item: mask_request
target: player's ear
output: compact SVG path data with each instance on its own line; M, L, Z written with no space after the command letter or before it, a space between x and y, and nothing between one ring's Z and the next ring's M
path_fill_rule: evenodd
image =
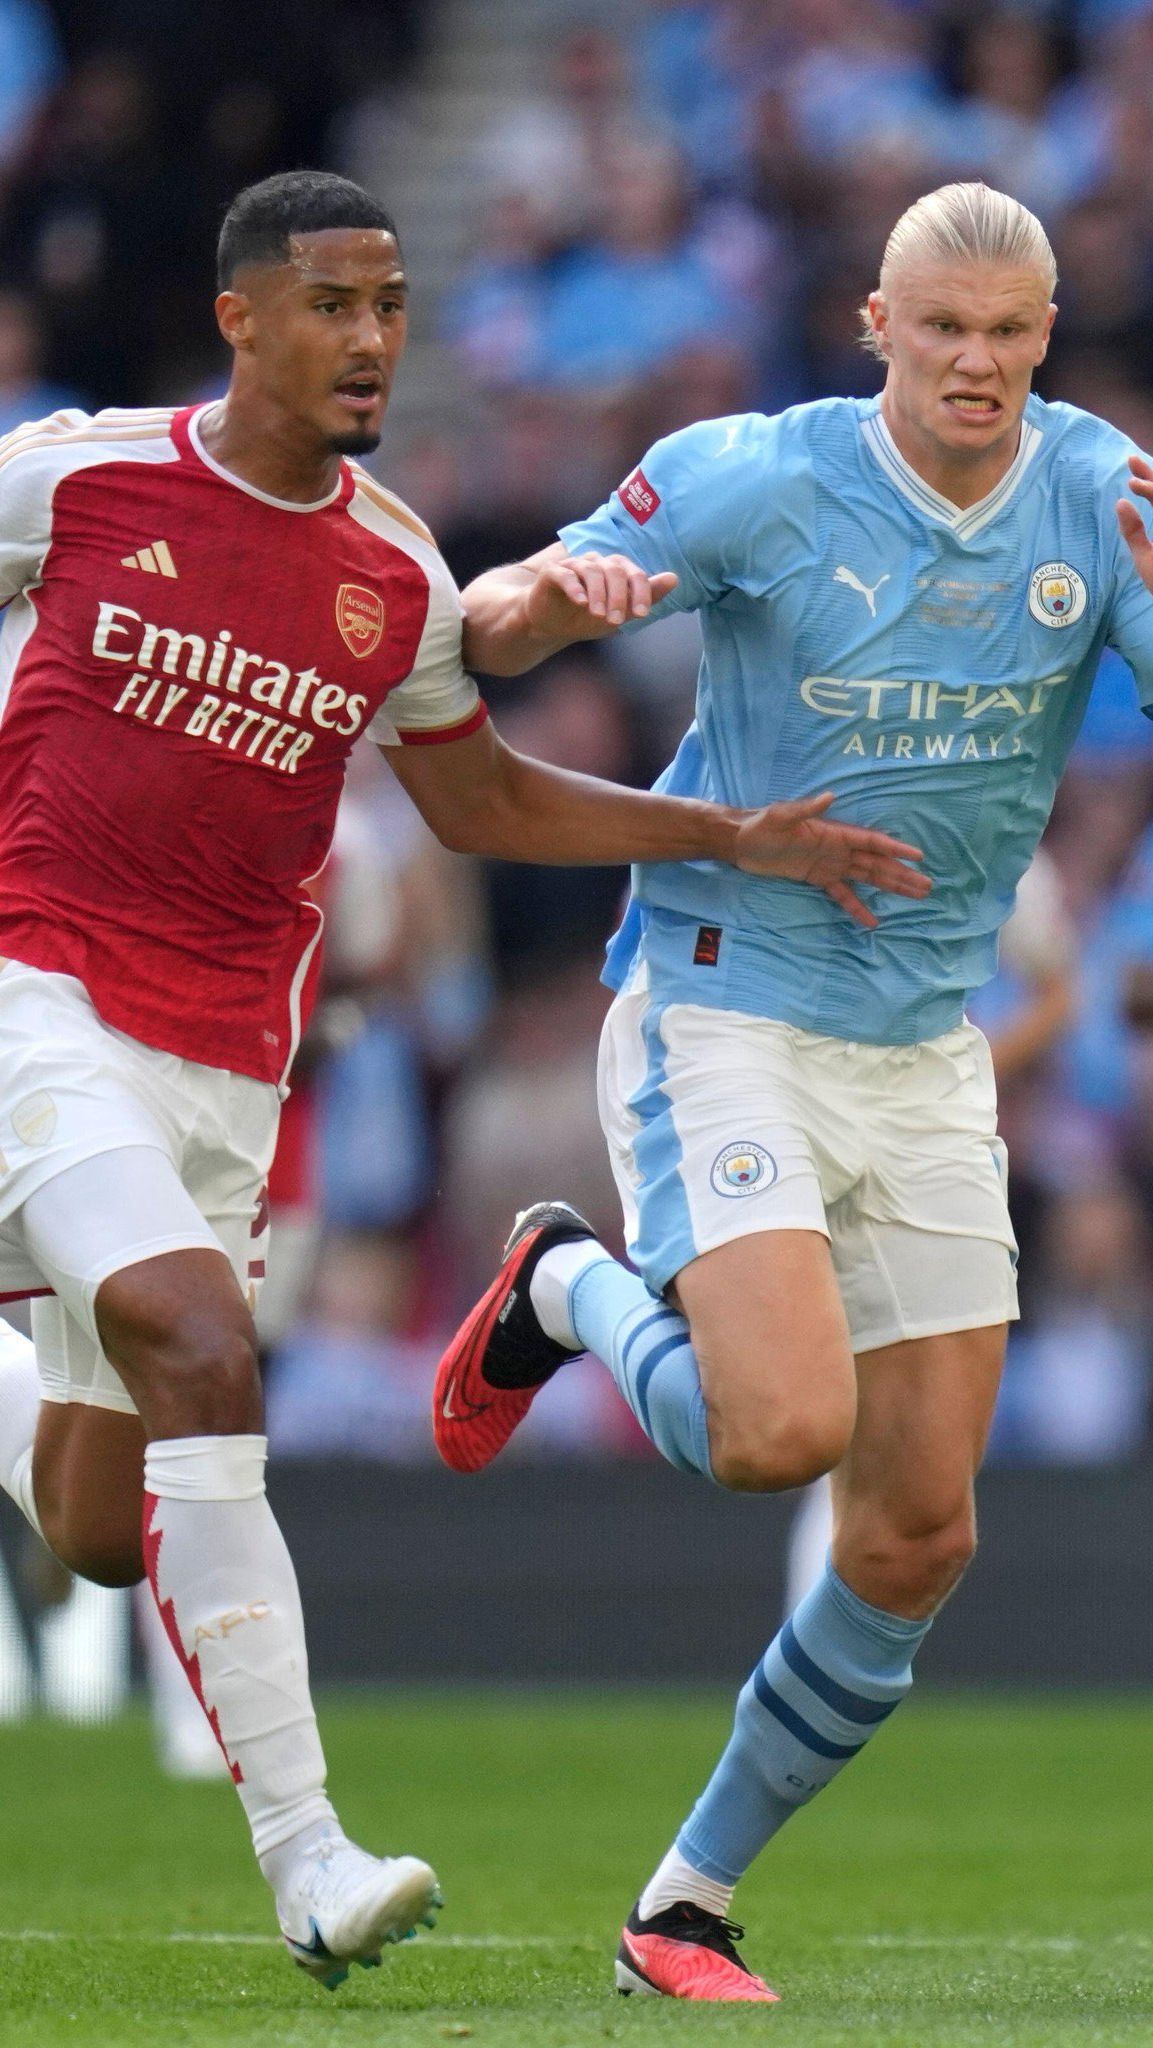
M1035 358L1035 363L1038 367L1046 358L1054 321L1058 310L1054 303L1050 303L1048 307L1038 353Z
M869 293L864 311L866 321L872 332L872 343L876 351L886 358L891 354L888 333L889 317L887 305L883 294L877 289Z
M233 349L242 350L252 348L253 307L251 301L246 294L226 290L219 295L215 303L215 313L220 331L224 339Z

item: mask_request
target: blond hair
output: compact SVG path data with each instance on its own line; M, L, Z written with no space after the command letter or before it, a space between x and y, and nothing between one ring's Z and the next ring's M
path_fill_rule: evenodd
M1013 197L978 182L948 184L921 197L902 214L889 235L880 267L879 290L886 294L897 272L915 263L961 263L1011 266L1038 273L1050 298L1058 280L1055 258L1045 230L1035 215ZM882 360L886 360L875 338L867 307L861 309L863 345Z

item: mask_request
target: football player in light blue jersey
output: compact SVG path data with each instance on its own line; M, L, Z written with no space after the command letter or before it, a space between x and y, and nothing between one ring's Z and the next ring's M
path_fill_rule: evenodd
M1126 487L1153 499L1153 469L1101 419L1029 395L1054 320L1055 261L1041 225L1017 201L979 185L953 185L920 199L895 226L867 312L867 339L887 370L882 396L700 423L656 445L608 503L525 564L483 575L465 594L467 658L486 670L517 673L556 647L685 607L698 611L704 644L695 720L662 786L745 807L826 786L849 821L886 824L924 850L932 895L894 903L873 931L856 927L815 891L701 862L642 864L608 965L615 998L601 1042L600 1109L638 1275L615 1263L565 1204L539 1204L517 1220L498 1279L445 1355L437 1381L437 1442L450 1464L473 1470L496 1453L551 1370L584 1348L604 1358L643 1429L671 1463L742 1491L792 1488L833 1469L835 1532L826 1570L753 1670L717 1771L626 1922L616 1968L619 1988L697 1999L769 2001L775 1994L740 1961L729 1911L734 1885L769 1838L853 1757L909 1689L913 1656L974 1548L973 1492L1017 1297L989 1048L964 1016L966 997L993 973L998 933L1038 841L1106 643L1132 664L1144 705L1153 707L1153 548Z

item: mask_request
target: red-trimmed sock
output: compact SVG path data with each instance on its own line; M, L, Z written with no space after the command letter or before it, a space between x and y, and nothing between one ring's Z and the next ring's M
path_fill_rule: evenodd
M325 1764L310 1696L303 1620L296 1578L284 1540L265 1495L266 1439L261 1435L172 1439L149 1444L145 1458L144 1543L149 1580L169 1634L223 1749L250 1824L256 1853L274 1886L279 1883L285 1860L275 1853L324 1824L336 1828L335 1816L324 1790Z

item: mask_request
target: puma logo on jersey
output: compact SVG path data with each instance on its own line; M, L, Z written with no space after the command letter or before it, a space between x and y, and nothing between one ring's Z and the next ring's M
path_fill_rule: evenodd
M882 576L877 583L870 587L864 584L852 570L840 564L834 571L833 580L837 583L844 584L865 598L868 605L871 617L876 618L876 594L884 584L891 579L888 573Z
M173 579L177 578L178 573L167 542L161 539L143 547L135 553L121 558L121 566L161 575Z

